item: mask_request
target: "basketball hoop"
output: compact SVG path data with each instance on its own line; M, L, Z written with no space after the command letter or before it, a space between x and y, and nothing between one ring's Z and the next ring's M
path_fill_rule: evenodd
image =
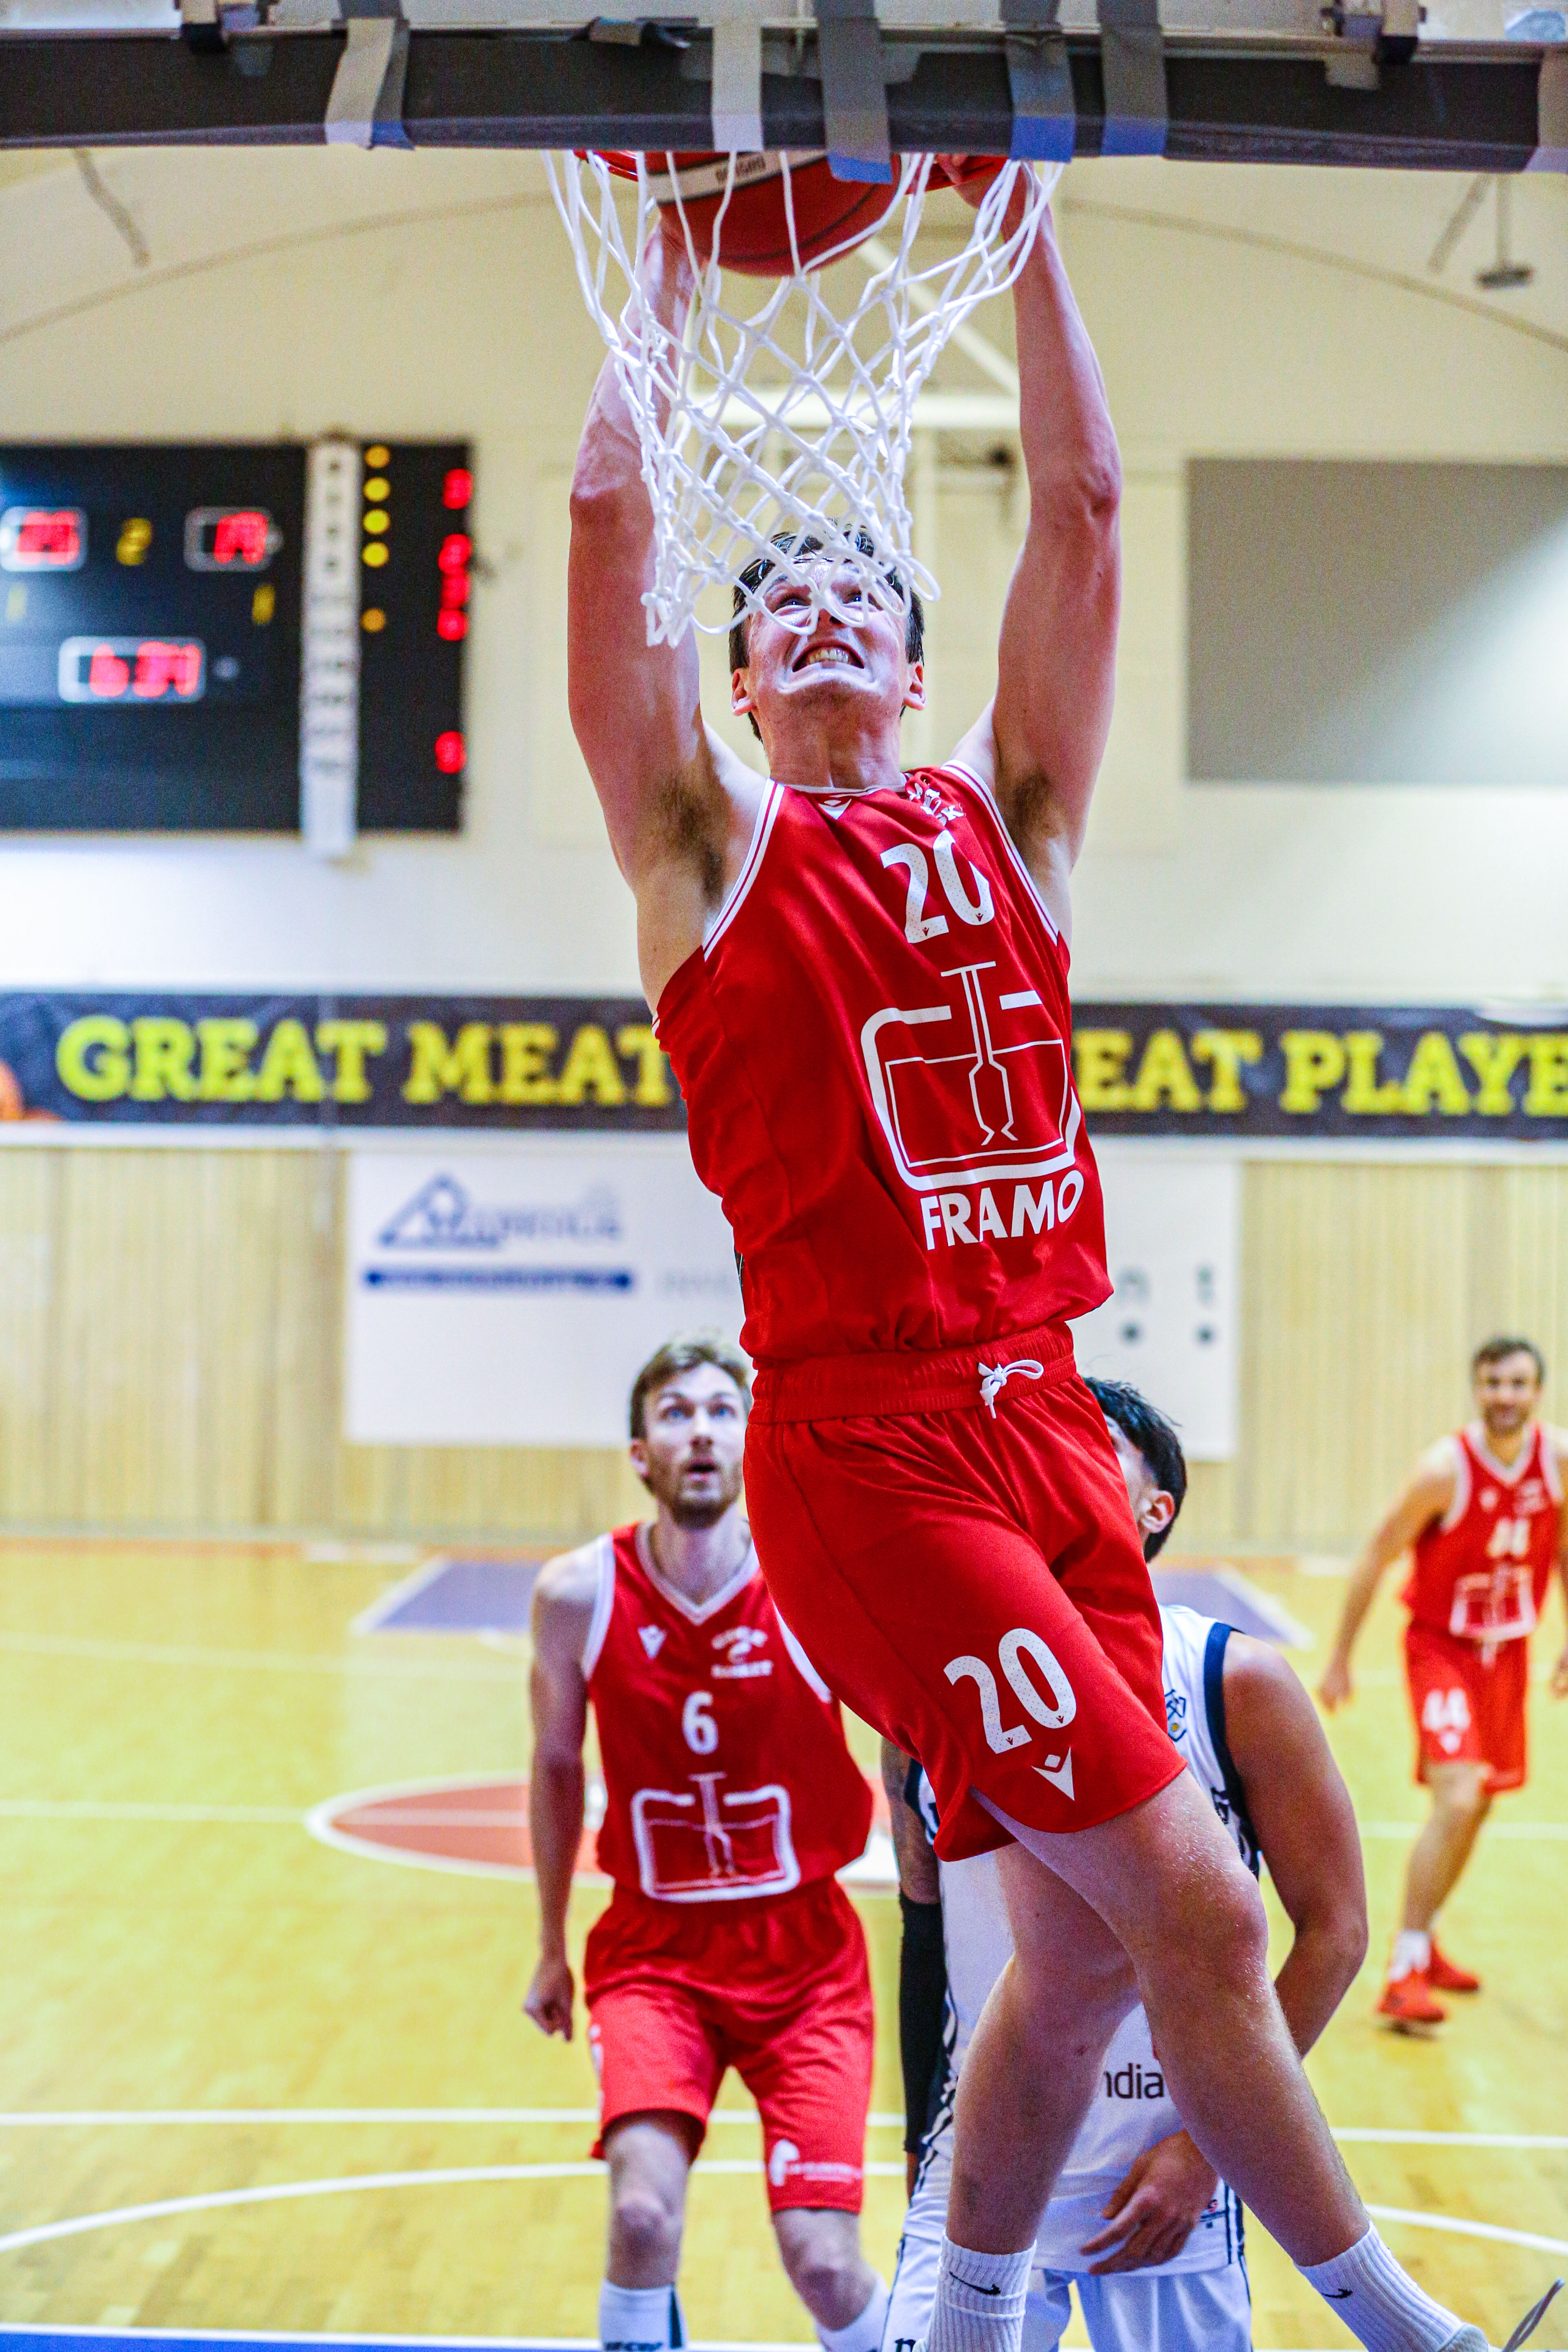
M724 276L724 223L754 199L760 157L706 158L700 180L676 156L607 158L594 153L546 159L588 309L613 356L618 383L636 423L656 528L655 581L644 595L650 644L677 643L695 618L698 597L713 583L730 586L759 555L805 593L808 605L784 619L806 635L824 610L848 619L840 598L849 590L887 601L890 577L933 598L939 585L914 556L904 486L915 400L952 333L980 302L1011 286L1025 260L1060 167L1005 162L985 191L960 251L922 262L914 250L934 158L897 158L897 191L879 223L853 225L835 240L801 224L797 192L816 156L768 157L771 177L782 186L792 268L748 308L742 295L757 277ZM672 333L655 316L638 289L637 264L660 207L678 216L696 283L683 333ZM830 305L821 274L880 227L888 237L861 258L869 273L840 313ZM773 544L779 532L816 543L804 553ZM1015 188L1026 197L1016 226L1005 226ZM729 614L698 625L717 633L729 627Z

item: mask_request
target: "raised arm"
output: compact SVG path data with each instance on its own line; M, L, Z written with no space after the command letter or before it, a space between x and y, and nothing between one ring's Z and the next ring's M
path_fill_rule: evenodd
M574 473L568 591L568 687L573 728L600 799L615 856L637 900L639 957L646 992L655 1006L667 980L700 941L705 915L719 900L748 840L758 785L750 770L706 731L700 707L698 655L691 630L678 646L649 646L642 595L655 576L654 516L642 469L637 428L606 359L591 400ZM655 315L673 329L683 316L691 290L689 265L680 242L656 230L643 257L641 283Z
M1334 1644L1317 1691L1321 1702L1331 1711L1352 1696L1351 1658L1359 1631L1386 1569L1407 1549L1432 1521L1444 1516L1453 1501L1456 1475L1451 1449L1446 1440L1425 1454L1413 1479L1352 1566Z
M1071 291L1047 214L1014 289L1020 394L1020 433L1029 494L1029 524L1006 601L1000 640L997 694L955 755L991 783L1010 832L1064 933L1070 915L1068 878L1083 841L1089 803L1110 725L1120 593L1120 461L1100 371Z
M597 1579L595 1553L589 1548L548 1562L536 1583L531 1610L532 1664L529 1688L532 1726L529 1812L539 1916L539 1958L522 2007L543 2032L572 2039L574 1986L567 1954L566 1926L573 1874L584 1827L585 1786L583 1756L587 1714L587 1689L581 1661L592 1618Z
M1368 1942L1364 1879L1353 1810L1310 1698L1289 1664L1267 1645L1233 1633L1226 1647L1222 1682L1226 1736L1263 1857L1295 1934L1275 1985L1292 2037L1303 2055L1321 2032L1360 1968ZM1093 2266L1097 2273L1132 2270L1170 2260L1184 2245L1215 2189L1217 2176L1183 2129L1140 2156L1107 2204L1110 2226L1085 2242L1084 2252L1103 2255Z

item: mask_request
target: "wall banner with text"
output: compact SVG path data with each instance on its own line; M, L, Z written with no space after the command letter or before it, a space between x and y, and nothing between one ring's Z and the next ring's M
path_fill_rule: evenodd
M100 1128L398 1130L681 1131L685 1108L640 998L180 994L120 990L95 993L0 992L0 1124L45 1121L82 1132ZM1568 1024L1500 1022L1468 1008L1082 1002L1075 1009L1074 1062L1079 1093L1092 1130L1102 1135L1336 1142L1458 1140L1568 1143ZM991 1052L988 1036L972 1040L977 1065Z

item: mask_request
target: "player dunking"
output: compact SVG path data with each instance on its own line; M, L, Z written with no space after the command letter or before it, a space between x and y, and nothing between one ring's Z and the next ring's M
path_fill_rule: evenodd
M1407 1864L1402 1921L1378 2009L1399 2028L1440 2023L1447 2014L1435 1994L1477 1992L1480 1979L1447 1958L1435 1941L1436 1915L1460 1878L1495 1793L1523 1786L1526 1769L1526 1708L1530 1642L1555 1565L1568 1598L1568 1433L1538 1422L1544 1363L1532 1341L1503 1335L1481 1346L1470 1366L1478 1420L1433 1446L1352 1572L1339 1633L1319 1692L1331 1710L1352 1696L1351 1660L1356 1636L1384 1571L1407 1549L1414 1570L1401 1597L1411 1612L1405 1638L1406 1674L1416 1736L1415 1778L1430 1790L1433 1809ZM1554 1667L1553 1689L1568 1696L1567 1647Z
M607 2267L599 2312L602 2344L639 2352L684 2341L675 2292L688 2176L724 2072L734 2065L762 2110L768 2197L784 2263L829 2352L878 2352L887 2291L860 2254L858 2226L874 2027L863 1932L833 1873L863 1851L870 1820L870 1791L846 1748L835 1702L776 1618L738 1501L749 1386L743 1359L702 1338L668 1343L639 1373L631 1398L632 1459L658 1507L652 1525L626 1527L546 1566L534 1598L531 1819L541 1918L541 1956L524 2007L545 2032L572 2035L574 1992L564 1937L572 1874L584 1822L583 1749L589 1703L595 1711L606 1801L597 1852L616 1893L588 1937L584 1988L601 2094L600 2138L611 2182Z
M939 1803L943 1859L997 1847L1016 1953L984 2012L964 2067L931 2352L1016 2352L1035 2231L1120 2021L1142 1996L1171 2086L1196 2143L1367 2345L1387 2352L1479 2351L1484 2340L1415 2289L1372 2230L1310 2093L1268 1975L1265 1919L1255 1885L1165 1734L1158 1614L1103 1418L1075 1373L1066 1322L1108 1295L1099 1184L1069 1074L1068 884L1110 721L1119 586L1119 461L1102 383L1046 218L1013 289L1030 521L1004 613L996 694L946 767L904 774L898 751L900 712L924 702L920 609L897 583L835 619L759 562L731 643L732 708L753 722L768 762L760 778L703 727L695 640L650 648L640 598L653 575L654 524L635 428L607 363L590 408L574 481L568 653L573 720L637 906L640 973L685 1097L697 1171L722 1200L743 1265L747 1346L759 1370L745 1463L752 1526L777 1603L837 1694L923 1764ZM692 290L683 247L658 229L642 259L644 296L676 332Z

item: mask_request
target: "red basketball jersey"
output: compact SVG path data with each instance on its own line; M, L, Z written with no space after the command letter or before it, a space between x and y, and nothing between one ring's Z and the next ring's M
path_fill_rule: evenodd
M658 1032L683 1088L697 1171L722 1201L742 1263L745 1347L759 1365L868 1350L942 1349L989 1340L1091 1309L1108 1295L1100 1191L1072 1081L1067 950L989 793L965 770L915 770L898 784L852 795L769 786L744 865L703 944L672 976L658 1004Z
M1515 1463L1503 1466L1488 1450L1479 1423L1450 1437L1456 1475L1454 1499L1443 1518L1431 1524L1414 1545L1414 1570L1402 1596L1417 1624L1491 1645L1528 1635L1537 1621L1558 1549L1562 1485L1551 1439L1541 1424L1533 1424Z
M600 1538L599 1593L582 1663L595 1710L605 1795L605 1814L597 1836L598 1864L617 1882L653 1898L682 1904L775 1895L837 1871L864 1852L871 1818L871 1790L846 1747L837 1705L778 1615L752 1551L731 1584L697 1608L658 1576L644 1527L629 1526Z

